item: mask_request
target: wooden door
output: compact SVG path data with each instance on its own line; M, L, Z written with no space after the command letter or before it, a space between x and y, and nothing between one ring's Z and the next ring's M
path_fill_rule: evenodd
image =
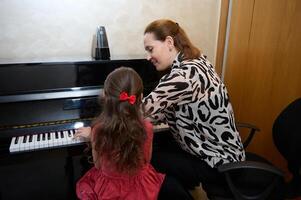
M275 119L280 112L292 101L301 96L301 0L233 0L232 7L231 25L227 60L226 65L225 82L229 91L231 101L233 105L236 119L237 121L253 123L261 129L260 133L256 135L248 150L260 154L288 173L285 161L274 145L272 138L272 126Z

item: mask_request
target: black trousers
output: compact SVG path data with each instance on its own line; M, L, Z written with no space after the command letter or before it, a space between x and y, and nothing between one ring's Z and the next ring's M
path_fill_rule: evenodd
M189 153L181 149L180 147L169 132L165 132L163 133L156 133L154 137L152 160L151 162L155 169L160 172L166 174L166 178L163 184L159 195L159 199L193 199L190 195L188 191L193 189L198 186L202 183L202 187L206 190L210 185L214 185L218 182L222 184L226 182L224 176L219 173L216 168L211 168L207 163L196 156Z

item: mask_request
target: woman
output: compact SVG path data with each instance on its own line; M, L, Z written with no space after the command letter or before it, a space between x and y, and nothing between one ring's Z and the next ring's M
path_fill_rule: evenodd
M241 140L235 124L232 106L230 105L228 94L225 86L218 76L210 62L206 58L191 42L180 25L170 20L163 19L154 21L147 26L144 33L144 44L147 55L147 59L152 62L158 71L170 70L167 74L162 77L158 85L148 96L144 98L144 104L147 114L154 122L167 121L174 139L175 143L171 140L161 148L153 152L153 156L152 163L158 171L174 177L180 181L186 189L192 189L196 186L202 183L204 189L208 188L210 184L224 181L223 177L218 173L217 168L220 164L245 160L245 154Z

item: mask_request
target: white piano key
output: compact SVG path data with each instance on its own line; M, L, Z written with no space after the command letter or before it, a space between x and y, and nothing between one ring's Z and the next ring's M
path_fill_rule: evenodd
M53 146L59 146L59 141L58 132L55 132L54 135Z
M59 143L58 132L54 132L53 139L53 146L55 147L59 146Z
M45 133L45 148L48 148L49 146L49 137L48 137L50 133Z
M45 147L45 143L43 139L44 135L44 133L40 133L42 134L39 134L40 138L39 145L40 143L40 149L43 149Z
M42 141L42 134L37 134L37 144L36 149L41 149L43 147L42 144L41 139Z
M24 147L24 151L28 150L29 149L28 136L26 136L28 135L24 136L24 141L26 142L23 142Z
M63 138L62 135L63 137L63 132L61 131L58 132L59 141L59 145L63 145Z
M19 144L17 142L18 137L13 137L11 141L10 147L9 150L11 152L15 152L19 150Z
M64 145L66 144L64 135L64 131L61 131L61 135L60 133L61 138L60 141L61 139L61 144Z
M63 140L63 144L66 144L64 145L68 144L68 137L67 139L68 135L68 131L63 131L64 136Z
M50 140L48 141L48 145L49 147L53 147L54 145L54 141L55 133L54 132L50 132Z
M16 147L16 151L20 151L20 146L21 142L19 141L21 141L21 137L19 137L21 136L17 137L16 141L17 140L16 142L18 143L15 143Z
M37 141L37 134L36 134L34 135L33 136L33 146L34 144L33 149L38 149L39 147L39 145Z
M24 150L28 150L29 148L29 135L25 135L27 136L24 136L24 140L25 138L24 142L25 140L24 145L23 143L24 147Z
M25 136L20 136L19 139L18 144L19 142L19 149L20 151L24 151L25 149L25 144L23 143L24 137Z
M33 136L35 135L30 135L29 138L29 142L28 140L29 146L28 144L29 150L30 150L34 149L34 143Z
M68 144L72 144L73 142L73 132L74 131L71 130L67 131L67 140Z

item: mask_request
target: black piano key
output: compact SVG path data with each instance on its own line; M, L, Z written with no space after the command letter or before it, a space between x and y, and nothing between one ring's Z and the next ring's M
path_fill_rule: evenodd
M42 136L42 141L45 141L46 137L45 139L45 133L43 133Z
M58 132L55 132L55 139L58 139Z
M51 138L51 134L49 132L47 135L47 140L50 140Z
M27 135L26 134L23 138L23 139L22 143L26 143L27 139Z
M30 135L29 138L29 142L32 142L33 136L34 135Z
M19 139L18 135L15 140L14 144L17 144L19 140Z
M40 141L40 134L38 134L37 137L37 141Z
M60 133L61 138L64 138L64 135L62 130Z
M68 132L68 136L70 137L74 136L72 134L72 130L69 130Z

